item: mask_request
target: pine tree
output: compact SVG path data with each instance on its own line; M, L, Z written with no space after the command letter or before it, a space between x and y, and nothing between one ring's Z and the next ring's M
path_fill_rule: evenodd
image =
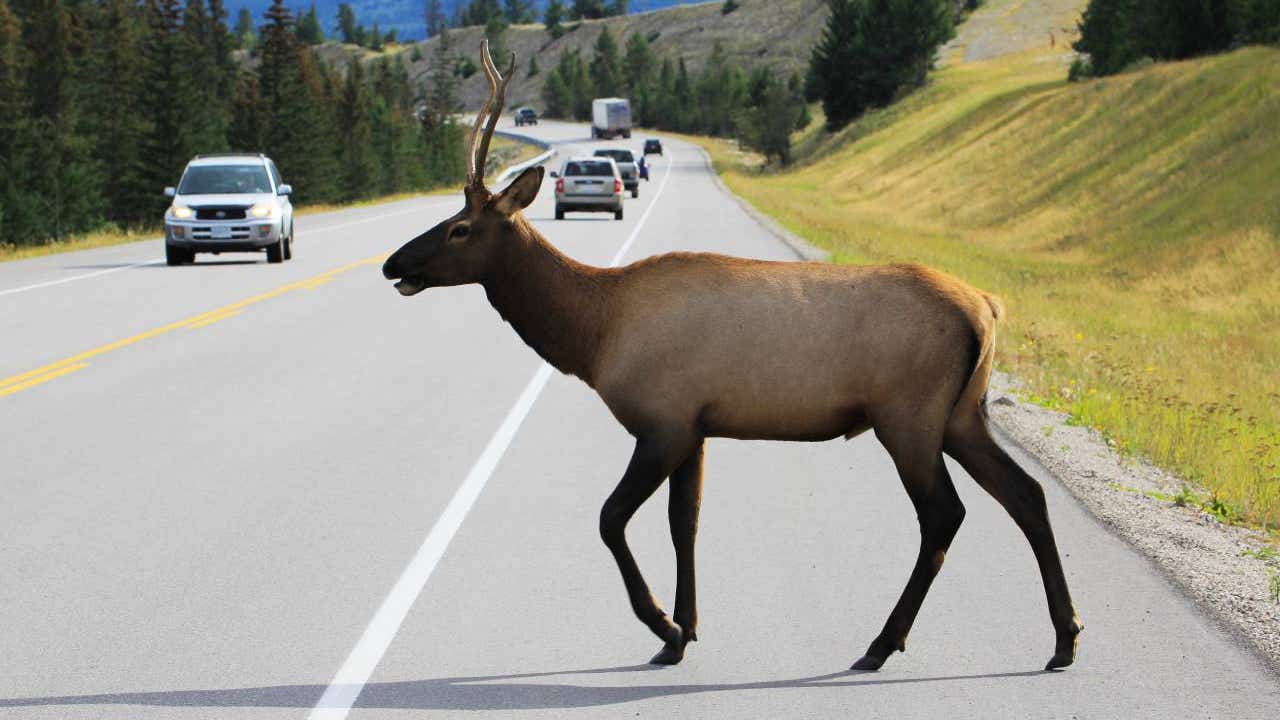
M501 68L505 68L508 61L509 54L507 49L506 40L507 23L505 22L501 13L496 13L489 16L485 26L484 34L489 44L490 51L495 63Z
M368 37L368 48L376 52L380 52L384 49L383 38L377 21L375 21L371 32Z
M534 21L534 14L531 6L528 0L505 0L504 5L504 12L505 18L508 24L526 24Z
M261 90L257 75L251 72L243 72L239 77L233 98L231 119L228 134L229 148L235 151L256 153L263 151L266 143L266 126L268 121L266 107L261 94Z
M447 19L441 6L440 0L429 0L425 10L424 17L426 29L426 38L438 37L444 32L447 27Z
M297 37L300 42L306 45L317 45L325 42L325 36L322 25L319 19L316 4L312 2L308 11L297 20Z
M31 103L27 94L25 79L31 63L31 57L22 39L20 22L5 0L0 0L0 243L26 244L43 238L46 231L37 189L31 176L32 161L31 152L35 140L29 115Z
M1079 25L1080 36L1073 46L1075 50L1089 56L1090 74L1107 75L1118 72L1137 58L1139 50L1131 36L1135 5L1134 0L1090 0L1082 15Z
M181 28L181 8L177 0L149 0L146 13L148 27L145 51L144 74L148 91L154 96L164 98L164 102L154 104L151 108L152 126L146 145L150 185L156 191L167 185L176 185L183 167L194 153L194 140L189 115L191 107L197 107L192 86L187 75L187 65L194 51Z
M628 40L625 53L624 72L625 85L628 89L636 90L647 86L651 83L657 63L657 59L645 37L639 33L633 33Z
M429 169L428 182L434 184L453 184L465 176L464 130L454 122L454 118L460 107L457 98L457 87L449 32L446 28L441 31L433 56L428 76L430 86L425 95L425 107L419 116L420 124L421 143L425 149L426 165Z
M604 25L594 47L594 56L591 63L591 76L596 92L603 96L614 96L620 94L622 82L622 70L618 52L618 48L607 25Z
M348 61L346 79L337 110L337 115L340 137L340 162L342 170L342 183L341 194L344 199L350 200L368 196L372 190L376 170L371 155L372 146L370 125L371 109L370 96L362 65L357 56L353 54Z
M619 16L626 15L628 11L628 0L614 0L605 8L605 16Z
M227 25L228 14L223 0L209 0L208 7L209 29L209 54L218 71L218 84L217 97L224 106L229 102L234 93L239 67L232 56L234 41Z
M574 0L569 16L572 20L591 19L597 19L605 16L605 8L603 0Z
M544 15L544 24L547 31L554 39L558 39L564 34L565 30L562 24L565 14L565 8L561 0L550 0L546 7Z
M224 67L217 58L219 41L214 36L219 34L206 10L203 0L188 0L181 28L188 54L182 58L191 99L201 111L188 116L188 129L191 145L196 152L215 152L225 150L227 118L224 93L227 83L223 77Z
M733 115L740 105L744 92L744 83L738 68L730 65L722 44L717 41L698 81L696 89L697 99L694 106L698 109L696 131L719 136L727 136L733 132Z
M536 54L532 54L531 53L527 70L527 77L536 77L540 72Z
M350 4L345 2L339 4L337 21L339 34L342 42L349 44L359 44L356 31L357 25L355 13Z
M676 130L688 132L694 129L694 116L695 100L693 84L685 61L682 56L678 62L673 89L673 101L672 106L674 123L671 127Z
M293 29L293 15L283 4L283 0L274 0L266 15L268 23L262 30L262 61L259 67L259 79L266 116L265 130L266 152L273 156L283 175L295 188L297 199L302 202L334 200L337 190L333 182L334 174L332 150L334 145L328 131L322 93L322 80L309 50L298 47Z
M496 15L500 20L503 14L499 0L471 0L462 13L461 26L487 26Z
M556 67L549 73L543 88L543 100L545 107L544 113L550 117L567 118L572 116L574 101L572 91L567 80L562 73L560 67Z
M251 11L247 8L241 8L237 15L237 20L233 34L233 46L251 51L255 50L257 45L257 36L252 17Z
M147 93L142 81L142 28L136 5L128 0L106 0L97 7L89 25L91 40L91 60L86 67L88 125L93 128L94 156L102 176L110 180L103 185L106 219L122 226L155 218L147 216L154 211L158 201L156 190L148 184L143 149L149 130L146 115L138 110L147 107Z

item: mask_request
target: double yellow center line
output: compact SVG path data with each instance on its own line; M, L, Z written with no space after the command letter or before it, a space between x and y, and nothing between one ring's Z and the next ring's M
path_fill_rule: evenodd
M291 283L231 304L94 348L26 372L0 379L0 397L7 396L73 373L88 366L88 360L137 343L184 328L192 329L206 326L242 313L249 306L298 290L317 288L329 282L337 276L362 266L381 263L388 256L383 254L350 263L309 278Z

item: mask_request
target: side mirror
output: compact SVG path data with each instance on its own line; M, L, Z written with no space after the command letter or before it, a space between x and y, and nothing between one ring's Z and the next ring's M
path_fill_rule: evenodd
M277 195L282 196L288 196L292 194L292 190L291 185L287 184L281 184L277 189Z
M171 199L176 196L176 188L169 186L171 187L165 187L163 193L165 197Z
M553 171L548 175L552 178L559 178L560 176L558 172L557 171Z

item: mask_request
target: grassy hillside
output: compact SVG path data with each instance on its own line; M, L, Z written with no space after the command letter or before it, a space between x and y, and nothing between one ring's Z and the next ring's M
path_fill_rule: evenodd
M554 41L541 24L510 27L506 33L506 47L517 55L517 74L509 86L507 108L530 104L540 108L545 77L566 50L577 47L588 61L601 30L607 25L622 50L627 37L637 32L647 37L659 58L684 56L692 71L701 68L716 41L723 43L730 61L748 68L762 63L788 73L805 69L812 46L826 21L826 0L741 0L741 8L725 16L721 12L721 0L586 22ZM455 54L464 55L477 62L483 28L475 27L451 30L450 36ZM483 73L477 73L461 83L460 96L466 108L477 109L489 93ZM423 59L410 63L410 77L419 77L429 70L437 39L416 43ZM365 58L374 55L353 46L331 43L321 49L323 58L340 65L344 55L358 50ZM529 58L535 54L542 72L530 78L527 73ZM412 54L412 44L394 47L408 61Z
M1010 311L1000 342L999 365L1024 379L1039 401L1064 409L1078 422L1101 429L1118 447L1146 455L1208 488L1235 513L1275 527L1280 521L1280 121L1280 50L1255 48L1190 62L1166 64L1099 81L1068 85L1058 46L969 64L957 59L923 89L892 108L870 115L835 137L813 139L820 159L790 172L764 175L744 168L723 167L730 187L843 262L917 261L941 267L1004 297Z

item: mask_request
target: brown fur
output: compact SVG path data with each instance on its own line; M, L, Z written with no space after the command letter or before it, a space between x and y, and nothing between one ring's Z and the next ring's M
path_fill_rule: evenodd
M601 511L600 532L617 563L635 613L665 644L654 663L679 663L688 642L697 639L693 553L701 489L705 437L816 441L873 432L892 457L920 521L922 546L908 583L882 630L853 668L874 671L893 651L905 649L905 638L965 513L941 457L950 454L1010 513L1030 542L1041 571L1057 642L1049 669L1072 663L1080 629L1058 555L1041 488L990 438L983 403L993 361L996 323L1004 311L998 300L949 275L918 265L862 266L768 262L707 254L675 253L652 257L615 270L581 265L556 250L520 214L542 186L542 168L532 168L496 196L469 181L466 209L397 250L383 268L407 295L431 286L481 283L496 310L536 352L562 372L576 375L596 390L618 421L637 439L627 471ZM673 617L668 617L651 595L625 540L625 526L639 507L667 478L671 479L669 518L677 559L677 592ZM485 48L481 55L496 96L502 83ZM483 167L483 141L474 166Z

